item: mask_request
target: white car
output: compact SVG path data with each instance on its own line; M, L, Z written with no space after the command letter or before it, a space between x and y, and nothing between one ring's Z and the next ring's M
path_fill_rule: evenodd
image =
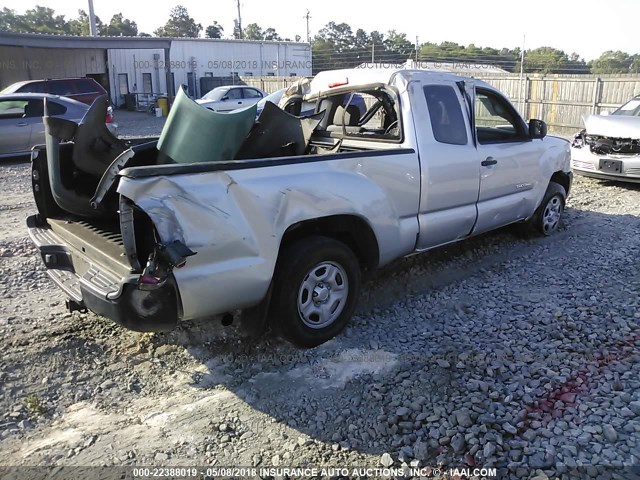
M248 107L257 103L268 94L257 88L246 86L222 86L217 87L210 91L200 99L195 101L199 104L214 111L223 112L230 111L241 108Z
M585 128L574 137L571 150L573 171L582 175L599 179L624 181L629 182L640 182L640 96L636 96L609 115L588 115L583 118Z

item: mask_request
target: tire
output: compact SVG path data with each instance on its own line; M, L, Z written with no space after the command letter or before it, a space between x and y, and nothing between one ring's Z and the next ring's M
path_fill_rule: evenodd
M295 242L283 249L280 254L274 279L272 302L270 314L272 325L277 333L297 347L308 348L317 346L329 340L342 331L352 316L356 306L360 285L360 268L356 257L350 248L341 242L327 237L313 236Z
M549 236L556 232L561 224L562 219L562 215L564 211L566 196L566 192L560 184L551 181L541 203L532 217L524 225L528 231L544 236Z

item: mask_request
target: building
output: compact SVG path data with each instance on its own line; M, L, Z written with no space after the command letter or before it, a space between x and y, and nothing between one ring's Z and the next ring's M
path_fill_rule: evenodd
M124 105L124 94L135 93L142 99L159 95L174 96L179 85L185 85L190 95L196 99L218 83L240 81L239 77L262 76L310 76L312 71L311 49L309 43L210 39L135 37L84 37L36 34L23 34L0 32L0 89L20 80L89 76L95 79L105 87L115 105Z

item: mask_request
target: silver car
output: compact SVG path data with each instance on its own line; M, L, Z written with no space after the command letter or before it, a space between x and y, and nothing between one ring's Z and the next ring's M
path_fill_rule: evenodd
M571 150L572 162L572 167L575 172L585 176L601 179L614 180L629 182L640 182L640 96L636 96L609 115L589 115L584 117L585 128L574 137Z
M33 145L45 144L45 129L42 118L44 114L44 99L46 98L50 115L77 122L81 120L89 109L88 105L69 98L48 94L24 93L0 95L0 158L14 157L28 155ZM110 131L115 134L117 128L112 122L112 114L108 113L105 121Z
M215 111L223 112L251 106L259 102L263 97L267 96L267 93L254 87L244 86L223 86L215 88L196 101L198 104Z

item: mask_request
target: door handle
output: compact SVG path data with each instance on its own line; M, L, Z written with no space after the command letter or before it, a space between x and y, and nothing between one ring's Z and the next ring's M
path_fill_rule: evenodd
M242 101L238 101L238 104L242 104Z
M481 165L484 166L489 166L494 165L498 163L493 157L487 157L483 162L482 160Z
M22 127L24 127L28 125L28 123L26 122L21 122L17 124L17 126Z

